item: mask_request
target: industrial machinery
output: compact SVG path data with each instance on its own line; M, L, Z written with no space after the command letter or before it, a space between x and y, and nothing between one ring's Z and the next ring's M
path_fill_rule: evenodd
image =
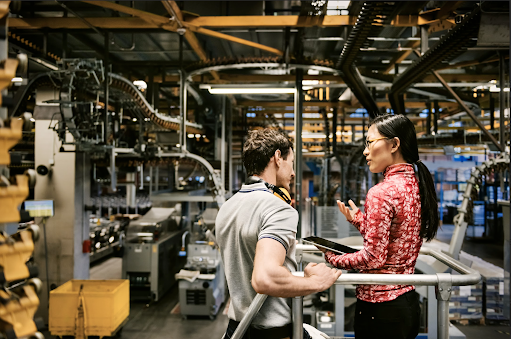
M90 219L90 223L89 234L91 246L90 253L90 264L113 253L121 253L124 244L125 232L128 222L125 220L110 220L102 218L94 218L96 217Z
M190 232L190 242L186 247L186 252L184 251L185 245L186 234L183 235L183 241L181 255L187 255L186 267L178 273L175 278L179 279L179 289L180 311L184 319L191 315L198 316L209 316L211 320L215 319L218 312L226 297L226 280L220 254L216 240L212 233L214 229L216 216L218 212L218 208L205 208L196 218Z
M175 280L174 276L184 264L184 260L178 256L181 245L181 237L184 232L179 226L181 217L178 213L176 208L159 208L153 207L148 213L139 219L131 222L128 227L123 258L122 275L124 279L129 279L131 299L137 299L141 298L157 301L170 289Z
M188 244L187 249L188 258L185 268L188 271L197 273L192 278L179 280L179 295L181 314L185 320L189 315L205 316L209 316L211 320L215 319L218 312L225 299L226 283L224 271L221 261L220 254L217 246L213 242L199 241L197 242Z

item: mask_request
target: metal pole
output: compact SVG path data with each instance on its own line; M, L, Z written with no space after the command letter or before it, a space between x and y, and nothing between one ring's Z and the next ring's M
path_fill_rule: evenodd
M126 174L126 202L127 206L131 207L135 207L136 206L135 201L136 203L136 186L135 181L136 173L134 172L129 172L127 173Z
M505 142L506 144L505 135L505 117L504 115L505 111L505 94L504 90L506 86L504 78L505 78L505 56L503 52L499 52L499 87L500 85L499 100L500 113L499 122L499 142L501 146L502 153L505 149Z
M434 113L431 109L431 104L430 107L430 113L434 114L433 115L432 117L433 121L433 126L434 134L436 135L438 132L438 121L436 111Z
M420 30L421 38L420 43L421 51L422 56L428 49L429 48L428 43L428 27L427 25L423 25L420 27L421 31Z
M293 319L292 317L293 327L293 339L303 339L303 297L299 296L301 297L294 297L292 300L292 311Z
M439 111L440 111L439 107L439 103L438 100L434 100L434 111L435 129L435 134L439 133L438 132L438 121L440 120L440 116Z
M221 132L221 144L220 153L221 167L220 165L221 173L221 188L224 193L225 191L225 171L226 151L226 147L225 143L226 137L226 98L227 100L226 95L222 96L222 105Z
M432 102L428 101L426 102L426 106L428 113L426 121L426 135L430 135L431 133L431 124L432 118L431 103Z
M187 140L186 129L187 107L187 87L186 74L184 70L180 70L180 117L181 121L180 132L180 140L181 152L186 152L186 144Z
M109 96L109 82L108 78L109 64L109 32L105 32L104 39L105 50L104 69L105 74L104 85L104 115L105 113L104 120L104 143L108 145L109 131L109 118L108 114Z
M449 322L448 318L449 304L449 300L443 300L437 299L437 338L440 339L449 339Z
M141 189L141 191L144 187L144 166L142 163L140 166L140 184L139 189Z
M159 166L156 166L155 175L155 187L154 191L157 192L159 191Z
M490 103L489 101L490 107L489 109L490 113L490 128L492 131L495 127L495 115L494 117L495 111L495 100L494 96L490 93Z
M110 168L111 184L111 188L114 193L117 189L116 167L116 157L115 148L113 148L111 149L110 160Z
M232 103L230 103L229 106L229 127L228 132L229 130L228 137L228 152L229 180L227 192L228 192L230 197L232 195L233 179L234 181L233 174L233 166L232 151L233 153L232 144L232 134L233 136L232 124L233 120L232 115L233 111L232 110Z
M150 166L149 171L149 196L153 195L152 194L153 186L153 166Z
M452 278L450 273L437 273L438 284L436 292L437 304L437 339L449 339L449 302L451 294L452 288Z
M297 67L296 72L296 88L294 105L295 141L295 170L296 174L295 181L295 199L296 209L299 215L299 219L297 227L297 238L301 238L301 213L302 187L302 122L303 100L302 82L303 78L303 69Z

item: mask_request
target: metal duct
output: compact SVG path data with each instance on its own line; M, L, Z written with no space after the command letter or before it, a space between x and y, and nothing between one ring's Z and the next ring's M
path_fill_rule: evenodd
M359 72L354 63L360 49L366 43L369 36L378 36L383 27L383 23L390 22L397 12L395 4L380 2L365 2L361 10L358 19L349 36L344 46L337 64L337 68L341 70L343 79L363 106L368 112L371 118L375 118L379 111L379 109L369 90L363 81Z
M479 5L468 15L466 15L463 21L457 25L444 36L439 41L435 46L431 48L402 73L397 77L388 94L391 105L395 114L405 114L404 99L402 93L411 85L416 82L430 70L436 68L440 63L449 61L463 53L465 48L474 46L477 42L472 38L477 38L480 22L481 11Z

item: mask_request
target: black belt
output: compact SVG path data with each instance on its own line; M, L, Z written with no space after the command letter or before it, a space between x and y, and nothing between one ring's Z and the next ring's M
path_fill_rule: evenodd
M293 330L292 328L292 324L290 324L280 327L276 327L264 329L260 329L250 326L243 337L245 339L274 339L291 338ZM233 330L237 328L240 322L235 321L231 319L229 319L228 327Z

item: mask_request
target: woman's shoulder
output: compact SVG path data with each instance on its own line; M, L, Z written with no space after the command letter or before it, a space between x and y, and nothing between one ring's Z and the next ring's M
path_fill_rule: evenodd
M392 191L392 188L396 186L392 183L390 183L385 181L380 183L379 183L371 188L367 193L367 197L380 197L378 196L384 197L388 195L390 193L389 190Z

